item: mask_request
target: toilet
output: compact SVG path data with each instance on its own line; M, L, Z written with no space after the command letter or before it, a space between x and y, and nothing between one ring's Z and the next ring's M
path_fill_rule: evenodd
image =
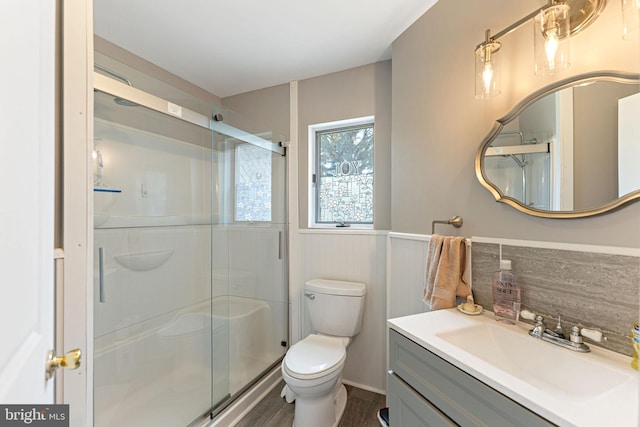
M342 382L342 372L346 358L346 350L352 338L360 332L362 324L366 286L360 283L320 279L306 281L304 294L313 327L315 332L293 345L286 354L282 363L282 375L286 385L280 394L290 403L295 400L294 427L333 427L337 426L343 414L347 398L346 390Z

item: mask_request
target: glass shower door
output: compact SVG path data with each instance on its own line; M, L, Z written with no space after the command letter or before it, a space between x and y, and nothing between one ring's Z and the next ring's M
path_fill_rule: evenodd
M214 328L216 324L226 322L228 329L226 340L214 338L214 400L221 398L220 405L238 395L281 360L286 351L288 343L288 302L286 232L285 167L284 149L278 144L283 138L270 132L259 132L255 125L232 111L214 105L217 120L212 121L214 156L214 181L212 241L213 291L212 315ZM222 381L216 372L227 362L227 390L221 390ZM226 354L220 347L221 343L227 343ZM216 362L216 355L227 359Z
M266 132L251 132L251 124L230 111L214 120L143 92L126 100L121 97L132 92L128 86L96 74L93 171L94 191L94 426L186 426L204 416L217 413L281 360L288 346L288 305L284 150L278 143L283 139Z
M210 131L175 118L95 92L95 133L93 163L94 197L94 426L186 426L212 407L211 235L212 153Z

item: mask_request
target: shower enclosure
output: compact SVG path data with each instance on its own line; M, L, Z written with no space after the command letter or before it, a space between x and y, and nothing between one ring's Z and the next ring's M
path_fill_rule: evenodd
M256 128L238 114L215 105L206 115L186 108L178 95L171 101L139 90L123 74L96 65L93 167L94 199L94 426L187 426L204 416L212 416L279 362L286 351L288 339L288 296L286 279L285 160L280 137Z
M499 187L504 195L518 200L528 206L546 210L551 209L552 197L552 175L551 171L552 155L550 151L551 139L546 137L527 135L521 130L502 131L486 153L485 168L488 179Z

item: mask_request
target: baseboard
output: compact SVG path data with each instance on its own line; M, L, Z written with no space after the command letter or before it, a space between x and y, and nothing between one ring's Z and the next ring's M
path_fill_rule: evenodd
M349 385L358 388L379 394L386 395L386 391L384 390L376 389L376 388L350 381L346 380L343 379L343 384Z
M236 424L252 409L275 387L282 381L281 366L277 365L256 385L246 392L224 411L217 415L215 419L203 423L201 427L231 427ZM366 385L350 381L343 380L343 383L348 385L379 394L386 395L386 391L377 389Z
M281 372L281 367L279 363L259 382L253 387L247 391L225 410L219 414L214 419L203 425L203 427L231 427L235 425L269 393L282 379Z

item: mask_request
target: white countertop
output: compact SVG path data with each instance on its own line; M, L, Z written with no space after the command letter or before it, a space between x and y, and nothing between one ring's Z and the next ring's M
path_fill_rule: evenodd
M388 320L388 326L498 391L552 422L562 426L591 427L640 427L640 373L630 368L631 358L591 345L590 353L575 353L570 350L530 337L527 333L532 326L521 322L517 325L506 325L495 321L492 313L487 311L477 316L466 315L455 309L448 309L402 317ZM478 355L482 353L464 345L456 345L444 338L448 333L479 326L504 328L499 336L509 336L513 333L520 334L528 340L519 343L526 343L526 356L522 354L523 349L514 349L514 354L521 353L518 363L500 366ZM579 391L573 394L565 390L589 389L589 376L594 372L587 372L582 376L574 369L570 372L562 369L554 377L554 383L560 386L555 389L548 383L544 384L535 376L539 366L527 372L526 365L528 356L533 363L537 360L577 360L576 366L593 368L584 371L598 371L605 375L610 372L620 379L619 384L601 393L593 395ZM497 347L494 342L483 351L487 354L497 355L495 360L512 356L508 343L501 342ZM561 364L547 363L551 372ZM523 338L514 336L514 345ZM521 373L517 365L526 367Z

